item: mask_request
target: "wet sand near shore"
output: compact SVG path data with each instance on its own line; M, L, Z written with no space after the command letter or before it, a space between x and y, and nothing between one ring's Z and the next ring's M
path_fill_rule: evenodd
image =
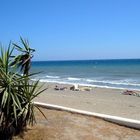
M90 91L72 91L68 88L70 88L71 85L70 85L46 83L45 82L44 87L48 87L48 89L36 98L35 101L58 105L86 111L94 112L99 113L116 116L123 117L127 118L132 119L140 120L140 97L133 96L128 95L124 95L121 93L125 90L116 89L98 88L94 88ZM59 87L66 87L69 89L64 90L54 90L55 86L56 85Z

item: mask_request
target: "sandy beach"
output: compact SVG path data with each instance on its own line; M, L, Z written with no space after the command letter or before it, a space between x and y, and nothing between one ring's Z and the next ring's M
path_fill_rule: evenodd
M92 90L88 91L72 91L69 89L71 85L58 84L52 83L46 83L45 82L44 87L48 87L48 89L40 95L34 100L37 101L42 102L50 104L59 105L72 108L77 109L94 112L117 116L131 119L140 120L140 97L133 96L128 95L124 95L121 93L125 90L120 89L98 88L92 88ZM65 90L54 90L55 86L56 85L59 87L67 87L67 89Z
M140 131L115 124L93 117L85 116L78 114L74 114L69 112L53 110L48 109L40 108L47 117L47 121L37 110L35 111L37 122L36 126L30 127L29 127L27 132L24 133L24 137L20 138L21 137L17 137L13 140L62 140L139 140L140 135Z

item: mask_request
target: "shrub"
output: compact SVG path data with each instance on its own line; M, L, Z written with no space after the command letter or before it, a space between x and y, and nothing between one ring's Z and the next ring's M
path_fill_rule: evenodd
M12 139L12 135L17 135L25 130L27 125L29 124L33 125L35 122L34 107L36 107L39 109L33 102L33 99L46 89L41 90L41 87L38 86L39 82L40 81L35 82L31 81L31 76L35 75L30 73L31 60L33 56L33 52L36 50L30 48L29 45L28 41L21 38L20 37L22 46L18 46L20 45L14 43L10 43L8 48L6 49L1 45L0 66L0 138L4 140ZM14 55L15 50L18 51L18 55Z

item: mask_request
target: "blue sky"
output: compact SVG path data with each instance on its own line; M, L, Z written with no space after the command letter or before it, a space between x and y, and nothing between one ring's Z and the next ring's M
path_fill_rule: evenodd
M36 52L34 60L58 60L91 59L101 59L140 58L140 0L0 0L0 41L6 45L11 40L18 42L20 35L24 37L29 39L31 47L35 48Z

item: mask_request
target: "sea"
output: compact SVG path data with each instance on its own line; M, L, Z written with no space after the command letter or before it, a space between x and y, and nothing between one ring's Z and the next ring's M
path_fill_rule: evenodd
M127 89L136 90L140 90L140 59L114 59L112 60L82 60L62 61L36 61L32 62L32 65L31 72L36 73L36 72L40 72L39 74L32 77L32 80L40 80L40 82L52 83L73 84L77 84L85 86L99 87L104 88Z

